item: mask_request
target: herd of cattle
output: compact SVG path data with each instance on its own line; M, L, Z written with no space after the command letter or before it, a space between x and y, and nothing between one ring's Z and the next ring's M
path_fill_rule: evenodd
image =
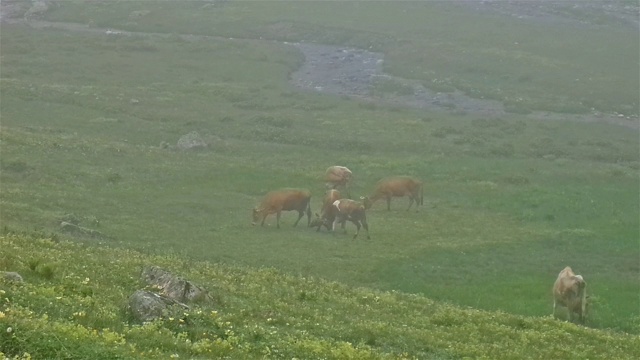
M360 229L364 228L367 234L367 239L370 239L366 211L377 201L384 198L387 203L387 210L389 210L392 197L409 197L409 210L415 202L416 208L423 205L423 185L421 181L415 178L407 176L395 176L383 179L378 182L372 194L367 197L360 197L360 201L350 199L349 184L352 178L352 172L345 166L330 166L325 173L325 179L327 190L324 195L320 213L316 213L312 222L311 215L311 191L304 189L283 189L272 191L266 194L258 206L253 209L253 225L260 221L262 227L268 215L276 214L276 222L278 229L282 211L298 211L298 217L294 224L295 227L306 213L308 227L316 227L318 232L324 226L330 231L335 231L338 223L345 232L345 225L348 220L356 226L356 232L353 238L357 238ZM571 268L567 266L559 274L553 286L553 316L556 316L556 310L558 306L567 307L570 322L574 320L574 314L578 314L578 320L583 323L586 315L587 306L586 283L581 275L574 274ZM338 189L342 189L346 193L344 198Z
M368 225L365 212L378 200L385 198L387 202L387 209L390 210L391 197L401 197L408 196L410 200L408 210L415 203L417 207L423 204L423 190L421 181L408 176L396 176L380 180L377 185L372 195L368 197L361 197L359 201L350 199L349 184L352 178L352 172L344 166L330 166L325 173L326 185L328 189L325 194L320 212L312 222L310 202L311 198L311 191L304 189L282 189L268 192L257 207L253 209L253 225L260 221L263 226L266 218L271 214L276 214L276 223L278 228L282 211L297 211L299 215L294 227L306 213L309 227L317 227L318 232L323 225L329 230L335 231L336 224L340 224L343 230L347 221L352 222L356 227L355 239L358 235L360 228L364 228L367 233L367 238L370 239ZM343 189L347 197L343 197L338 188Z

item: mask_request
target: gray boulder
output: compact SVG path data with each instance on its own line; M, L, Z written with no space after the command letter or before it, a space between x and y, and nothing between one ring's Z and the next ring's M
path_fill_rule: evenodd
M174 275L156 266L151 266L143 269L142 274L142 279L150 286L160 293L144 290L139 290L130 296L128 300L127 309L134 319L142 322L151 321L162 317L175 311L175 307L188 308L190 307L184 303L193 302L200 302L211 299L205 290L191 282Z
M173 301L162 296L149 291L142 290L138 290L128 298L128 309L131 315L137 320L142 322L151 321L162 317L166 310L173 302Z
M189 281L174 275L156 266L152 266L143 269L142 274L143 280L148 284L160 290L160 293L168 298L180 303L201 302L206 300L210 300L210 296L208 295L207 291Z
M177 149L184 150L201 149L205 148L209 145L207 143L197 131L193 131L181 137L180 138L177 143Z
M24 281L22 277L19 273L15 272L0 272L5 281L10 282L17 283L21 283Z

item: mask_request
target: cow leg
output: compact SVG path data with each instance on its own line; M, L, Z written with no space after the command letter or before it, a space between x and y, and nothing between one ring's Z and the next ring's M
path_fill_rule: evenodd
M369 233L368 222L367 224L366 219L363 219L362 222L362 226L365 230L366 231L367 239L370 239Z
M409 205L407 209L408 212L412 206L414 202L414 200L413 196L410 196L409 199L410 199L409 201Z
M335 233L335 229L336 225L339 221L338 216L336 216L333 222L332 226L331 231Z
M389 196L385 199L387 200L387 206L389 212L390 210L391 196Z
M268 215L268 213L267 213L263 215L261 223L261 226L264 226L265 221Z
M278 211L276 215L277 221L277 227L279 230L280 226L279 223L281 215L281 211Z
M356 226L356 232L353 238L354 239L356 239L359 233L359 231L361 226L359 221L353 221L352 219L352 221Z
M304 211L297 211L299 212L299 216L295 223L294 223L293 227L296 227L301 218L304 216Z
M553 303L553 307L552 316L555 318L557 318L556 314L556 310L557 306L555 299Z

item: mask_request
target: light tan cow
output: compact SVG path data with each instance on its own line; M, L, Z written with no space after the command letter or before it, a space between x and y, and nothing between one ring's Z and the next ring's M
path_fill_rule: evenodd
M353 239L357 238L360 228L363 227L367 233L367 239L370 239L368 226L366 218L366 213L364 205L360 202L349 199L339 199L334 202L333 206L336 212L332 228L335 233L336 224L341 223L343 229L347 220L355 224L357 229Z
M347 167L341 166L330 166L325 173L325 177L326 187L329 189L334 189L343 188L348 198L350 197L349 188L349 184L352 178L352 172Z
M583 324L586 316L587 304L586 283L581 275L576 275L568 265L559 274L557 279L554 284L553 289L554 302L553 307L553 316L556 317L556 309L559 305L567 308L569 316L569 321L573 322L574 317L574 313L578 314L578 319Z
M401 197L408 196L410 200L407 210L410 209L414 202L416 203L416 209L423 204L423 185L421 181L412 177L406 176L395 176L380 180L377 184L372 196L361 198L366 209L371 208L376 201L382 198L385 198L387 202L387 209L390 210L390 205L392 197Z
M263 226L267 216L275 213L277 220L277 228L279 228L279 222L282 211L298 211L299 216L294 224L294 228L306 212L309 226L311 218L311 213L310 204L311 194L309 190L303 189L282 189L280 190L272 191L266 194L259 205L253 209L253 220L252 225L256 225L257 221L261 220L261 226Z

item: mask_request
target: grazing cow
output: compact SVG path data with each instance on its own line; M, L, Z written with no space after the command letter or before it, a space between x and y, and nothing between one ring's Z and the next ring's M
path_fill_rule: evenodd
M253 220L252 225L256 225L257 221L261 219L261 226L264 226L265 219L269 215L275 213L277 218L277 228L279 228L279 222L282 211L298 211L299 216L294 224L294 228L306 212L309 226L311 215L310 203L311 195L310 191L303 189L283 189L270 192L266 194L259 205L253 209Z
M349 183L352 177L352 173L347 167L341 166L330 166L326 171L325 176L326 186L328 189L332 189L343 188L347 195L347 197L350 197L349 190Z
M574 313L578 314L580 323L584 323L586 315L587 298L586 291L586 283L581 275L575 275L570 267L566 266L559 274L557 279L554 284L553 291L554 300L553 309L553 316L556 317L556 306L562 306L567 308L569 316L569 321L573 322Z
M333 223L336 215L336 210L333 206L333 204L336 200L343 199L339 191L334 189L326 190L324 197L320 214L316 213L314 218L311 222L309 226L312 227L317 227L317 231L320 231L320 229L323 225L329 230L331 229L329 225Z
M390 210L391 197L398 197L409 196L410 201L407 210L409 210L415 201L416 205L416 209L423 204L423 185L421 181L411 177L405 176L396 176L394 177L386 178L379 181L376 186L375 190L371 196L361 198L366 209L371 208L376 201L382 198L385 198L387 202L387 208Z
M333 222L332 230L335 231L336 223L341 223L344 229L347 220L352 222L357 228L356 232L353 238L357 238L361 226L367 231L367 239L370 239L368 226L366 218L365 206L361 203L350 199L339 199L334 202L333 206L336 212L334 221Z

